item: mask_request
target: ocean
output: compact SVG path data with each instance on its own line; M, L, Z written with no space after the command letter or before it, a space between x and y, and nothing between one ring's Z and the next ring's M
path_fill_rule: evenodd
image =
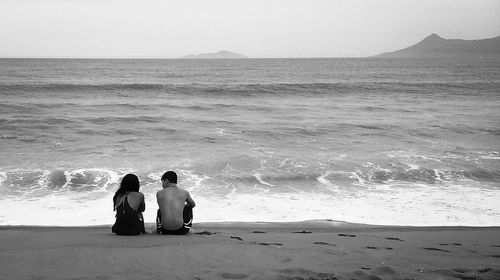
M194 211L194 222L242 221L285 222L322 219L379 225L448 226L500 226L500 61L492 61L359 58L339 59L304 59L166 60L16 59L0 59L0 205L0 225L39 225L78 226L112 224L114 220L112 197L124 175L130 172L138 175L146 201L145 221L153 224L157 208L155 194L161 187L160 177L166 170L175 170L179 176L179 186L189 190L197 205Z

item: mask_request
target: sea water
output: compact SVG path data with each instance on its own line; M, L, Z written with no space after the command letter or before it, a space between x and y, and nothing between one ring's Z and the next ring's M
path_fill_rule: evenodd
M228 60L85 60L63 59L0 59L0 66L0 225L91 225L112 224L114 220L112 197L124 175L130 172L138 175L146 201L145 222L154 222L157 207L155 194L161 187L160 177L166 170L175 170L179 176L179 186L188 190L197 203L194 214L195 222L228 221L264 221L279 222L325 219L361 223L391 225L443 225L500 226L500 61L432 60L358 58L354 59L250 59Z

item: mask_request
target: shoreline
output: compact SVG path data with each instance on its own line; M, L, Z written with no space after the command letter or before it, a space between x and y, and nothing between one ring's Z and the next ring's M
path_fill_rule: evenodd
M315 220L295 223L196 223L193 232L185 236L165 236L154 234L146 234L139 236L119 236L112 234L110 225L76 227L38 226L0 226L0 265L3 271L0 279L317 279L372 279L500 279L500 227L413 227L364 225Z
M325 219L325 220L320 219L318 220L310 220L290 222L250 222L234 221L212 222L193 222L193 229L200 228L223 228L234 229L257 228L287 229L305 227L303 228L322 230L346 229L355 230L378 230L382 229L391 230L441 230L445 229L454 230L483 229L496 229L500 230L500 226L494 225L489 226L459 225L432 225L428 226L410 225L385 225L373 224L355 223ZM31 228L50 229L80 229L91 228L100 229L111 228L113 224L85 225L24 225L15 224L13 225L0 225L0 229L27 229ZM145 223L146 229L155 227L155 223Z

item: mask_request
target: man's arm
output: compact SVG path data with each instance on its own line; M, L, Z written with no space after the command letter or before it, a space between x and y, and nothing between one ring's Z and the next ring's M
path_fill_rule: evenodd
M158 207L160 207L160 192L159 190L156 194L156 196Z
M194 208L196 204L195 203L193 199L191 197L188 191L186 191L186 201L189 207Z

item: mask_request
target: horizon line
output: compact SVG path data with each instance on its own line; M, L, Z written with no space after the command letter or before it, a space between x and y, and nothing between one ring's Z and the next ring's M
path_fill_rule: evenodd
M124 60L128 59L132 60L147 59L170 60L232 60L258 59L325 59L333 58L331 59L346 58L370 58L378 55L371 55L369 56L337 56L339 57L331 56L303 57L255 57L233 58L195 58L173 57L38 57L34 56L18 57L13 56L11 57L0 57L0 59L97 59L109 59Z

